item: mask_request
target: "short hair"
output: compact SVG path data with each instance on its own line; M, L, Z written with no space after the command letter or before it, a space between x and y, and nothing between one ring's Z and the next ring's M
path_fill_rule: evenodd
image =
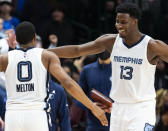
M16 39L19 44L26 44L30 43L33 39L35 35L35 31L36 33L35 28L35 27L32 23L25 21L21 23L17 26L15 31L16 35Z
M117 5L116 12L117 13L128 13L130 16L131 17L135 18L140 19L141 15L141 11L139 7L135 4L127 2L122 4L121 3L118 7Z

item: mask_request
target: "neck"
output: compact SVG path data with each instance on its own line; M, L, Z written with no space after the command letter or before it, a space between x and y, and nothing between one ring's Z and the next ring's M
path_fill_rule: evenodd
M25 50L30 47L34 47L34 44L33 43L29 43L27 44L23 45L25 44L20 44L20 47L24 49Z
M101 60L99 57L99 64L110 64L111 62L110 58L109 58L105 60Z
M8 13L3 13L2 15L5 20L10 20L11 18L10 14Z
M129 45L133 45L134 44L141 38L143 34L137 30L136 31L132 33L128 36L125 38L124 37L125 42Z

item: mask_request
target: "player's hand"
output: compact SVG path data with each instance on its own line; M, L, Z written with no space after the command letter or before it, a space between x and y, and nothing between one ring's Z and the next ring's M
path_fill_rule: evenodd
M2 130L4 130L4 122L1 118L0 116L0 125Z
M13 48L14 50L16 47L17 43L15 34L13 29L6 31L7 38L6 38L8 42L9 47Z
M103 104L99 102L95 102L95 104L101 108L101 109L110 114L111 114L111 110L112 108Z
M94 115L98 118L103 126L108 126L108 122L104 111L99 107L95 104L94 103L94 108L91 109L93 110L91 110Z

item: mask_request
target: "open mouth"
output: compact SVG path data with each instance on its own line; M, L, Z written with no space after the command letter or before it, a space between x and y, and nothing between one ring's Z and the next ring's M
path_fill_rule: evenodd
M119 30L120 35L121 34L125 33L125 30Z

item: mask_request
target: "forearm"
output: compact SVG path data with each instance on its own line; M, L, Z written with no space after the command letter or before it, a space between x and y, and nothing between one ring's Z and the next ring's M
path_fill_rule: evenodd
M48 51L54 52L59 58L75 58L77 57L91 55L96 54L104 51L105 50L103 46L97 45L96 46L95 41L92 41L84 44L78 45L70 45L57 47L52 49L48 49Z
M73 97L79 101L89 109L92 109L93 107L93 103L85 94L79 85L74 81L70 81L70 83L65 85L63 85L67 92L73 96Z

